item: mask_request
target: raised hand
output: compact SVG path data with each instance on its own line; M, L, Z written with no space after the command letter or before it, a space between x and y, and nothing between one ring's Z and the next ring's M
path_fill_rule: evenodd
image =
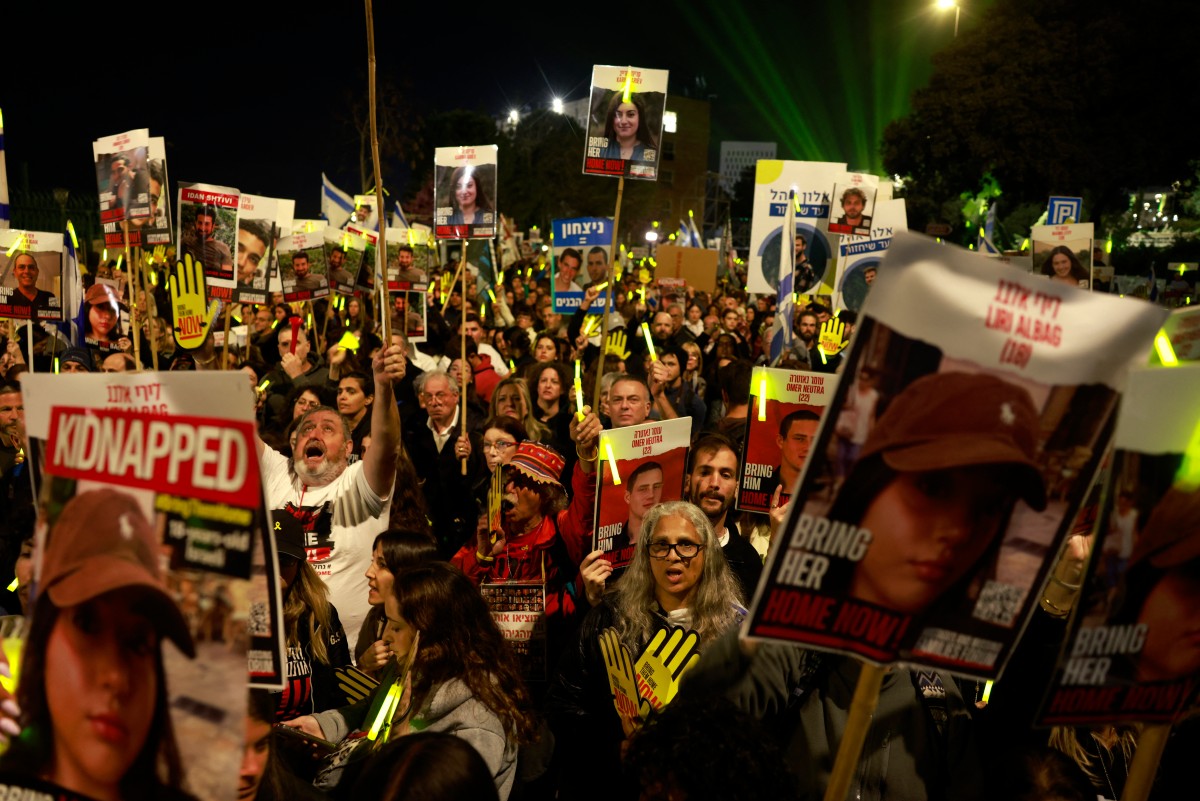
M170 290L174 335L179 347L190 350L198 348L206 337L218 307L218 301L213 300L206 313L205 304L205 283L202 263L194 260L190 254L185 254L183 261L176 263L174 274L170 278Z

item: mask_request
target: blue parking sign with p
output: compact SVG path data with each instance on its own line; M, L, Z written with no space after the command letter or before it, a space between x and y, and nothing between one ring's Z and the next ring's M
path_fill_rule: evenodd
M1050 196L1049 201L1047 224L1055 225L1080 222L1082 213L1082 197Z

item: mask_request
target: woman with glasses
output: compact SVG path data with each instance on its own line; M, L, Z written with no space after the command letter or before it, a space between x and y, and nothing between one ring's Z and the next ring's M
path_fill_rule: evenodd
M677 501L659 504L645 516L631 563L623 576L584 620L579 631L577 646L566 650L550 691L548 711L562 761L560 798L622 797L619 777L621 744L637 725L635 721L621 719L615 709L599 642L600 633L612 627L635 662L657 631L671 625L697 631L701 649L740 621L745 614L738 582L727 564L719 542L705 513L688 502ZM614 778L608 783L574 782L574 778L597 770L612 770Z

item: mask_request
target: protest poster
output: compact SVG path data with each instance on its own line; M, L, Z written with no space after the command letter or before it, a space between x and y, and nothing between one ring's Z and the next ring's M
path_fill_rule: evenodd
M602 465L596 500L596 530L592 550L601 550L616 569L630 562L644 516L655 506L662 502L681 499L692 424L691 416L663 421L648 420L641 424L602 432L599 448Z
M1194 704L1200 680L1200 470L1194 451L1200 424L1200 365L1189 365L1169 370L1146 368L1133 371L1117 417L1113 457L1101 517L1076 612L1039 715L1039 725L1092 725L1130 721L1169 723L1178 721Z
M364 237L349 232L327 227L324 231L324 241L327 270L327 279L331 289L339 295L352 295L356 288L357 277L364 262L368 243ZM375 256L374 247L370 255Z
M392 302L391 319L394 331L403 331L410 342L422 342L426 340L428 306L426 299L426 290L405 290L389 293Z
M277 199L244 194L240 198L240 210L237 235L237 275L233 301L244 304L267 304L271 265L277 261L274 257L279 236Z
M147 219L152 215L148 169L150 137L148 129L138 129L98 139L93 142L93 153L98 185L100 220L108 234L110 223L116 236L114 244L105 246L124 246L124 239L121 230L121 223Z
M326 276L326 267L324 243L324 225L310 231L296 232L280 241L279 250L280 273L285 302L308 301L328 296L329 292Z
M1094 224L1090 223L1069 224L1033 226L1031 233L1032 249L1032 268L1035 273L1049 277L1052 281L1090 290L1091 282Z
M528 681L546 681L548 677L546 629L545 586L542 582L485 583L480 585L481 592L504 638L513 649L521 666L523 677Z
M833 202L829 216L827 228L828 233L861 237L870 236L879 181L877 176L863 173L846 173L838 178L834 185L832 194Z
M681 281L684 285L693 287L696 291L715 292L717 288L717 250L687 247L665 244L657 246L655 275L660 287L672 284L672 279Z
M179 191L178 241L180 246L180 260L186 257L203 264L207 297L225 302L232 300L235 283L233 252L237 240L240 194L237 189L212 185L181 183Z
M498 147L494 145L479 146L440 147L435 149L435 234L438 239L492 238L496 233L498 215L496 210L498 177L497 170Z
M611 218L573 218L552 220L553 259L551 273L552 294L554 313L570 315L581 305L585 286L606 282L611 258L613 227ZM589 312L600 313L604 304L600 302L589 307Z
M124 747L104 754L105 776L92 776L89 792L111 783L114 797L160 797L163 783L199 798L233 798L243 754L248 661L249 582L254 539L263 536L263 497L255 451L252 387L235 373L27 374L22 382L28 436L39 444L44 463L34 557L33 624L25 643L25 666L43 666L21 674L20 699L26 682L47 698L45 719L27 722L55 739L72 723L71 711L92 702L87 687L70 684L78 661L98 675L120 675L133 694L106 725L124 731ZM86 637L65 646L52 635L84 613L95 623ZM41 778L79 790L52 760L41 766L34 750L30 766ZM137 642L142 657L115 662L119 643ZM178 766L157 775L144 764L162 764L166 754L178 755ZM275 646L276 666L283 656Z
M102 221L105 248L124 249L127 229L129 246L150 249L158 245L169 246L172 242L172 218L169 199L164 137L148 137L145 159L141 159L137 151L128 154L128 160L109 159L110 164L102 168L97 164L98 169L107 170L109 187L117 185L120 196L135 196L129 200L137 213L141 211L140 201L135 199L142 187L146 188L148 211L144 216L137 214L126 219L126 227L119 218ZM107 190L101 189L101 215L105 215L106 205L124 204L124 197L110 196L106 202L104 195ZM108 217L121 217L115 209L108 209ZM116 181L112 180L113 171L120 173ZM129 165L142 164L139 168Z
M83 319L82 329L85 345L104 351L123 349L121 345L128 345L130 314L124 294L125 284L124 280L97 278L84 294L82 307L79 314Z
M63 256L63 234L7 229L0 229L0 256L3 266L0 270L0 318L37 321L62 321L66 317L61 303Z
M898 231L865 306L831 403L825 412L778 545L773 549L744 630L747 636L777 639L853 654L877 664L901 660L985 679L995 679L1012 649L1111 438L1114 411L1130 363L1140 362L1166 312L1151 305L1080 292L998 265L983 256Z
M1200 305L1174 310L1167 319L1151 353L1151 364L1174 366L1177 361L1200 361ZM1164 349L1160 340L1164 336L1170 349Z
M811 451L822 415L832 396L837 383L837 375L761 367L754 367L750 389L749 422L741 456L742 471L737 506L740 511L768 513L772 507L772 499L776 488L783 485L779 505L786 504L799 479Z
M831 191L836 179L846 173L846 163L759 160L756 167L747 282L747 291L754 293L777 295L781 268L781 244L789 194L795 192L796 266L794 289L797 294L813 293L832 294L834 245L824 227L830 215Z
M430 269L435 265L435 244L431 231L416 228L396 229L389 228L386 233L387 237L387 278L389 291L411 290L424 291L428 286Z
M859 311L878 273L879 267L895 232L907 230L907 219L904 199L876 200L870 232L864 235L844 235L839 238L835 285L837 308Z
M593 68L583 169L584 174L635 178L657 181L669 74L667 70L595 65Z

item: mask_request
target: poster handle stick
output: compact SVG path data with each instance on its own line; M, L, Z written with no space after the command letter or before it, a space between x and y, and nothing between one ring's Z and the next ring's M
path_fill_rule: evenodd
M30 372L35 372L34 366L33 347L33 323L32 318L26 320L26 332L27 358L27 365Z
M142 362L140 356L140 338L138 334L139 317L137 299L137 278L138 272L131 257L131 251L129 239L129 220L123 220L121 224L123 236L124 252L129 278L126 282L127 291L132 291L132 296L128 302L130 313L130 326L137 373L143 370Z
M466 289L467 273L464 267L466 261L467 239L462 239L461 244L461 252L459 270L461 277L461 287L460 291L463 304L463 309L460 318L460 340L461 344L459 361L460 365L460 399L461 403L460 418L460 432L464 434L468 430L467 423L468 372L471 368L466 358L465 302L467 295ZM466 476L468 472L467 458L461 459L461 475Z
M1154 724L1145 726L1138 738L1137 747L1130 765L1127 779L1121 797L1121 801L1146 801L1152 787L1159 763L1167 742L1171 724Z
M323 315L320 340L322 344L322 358L326 357L324 348L327 344L327 329L332 305L335 295L332 294L328 296L325 312Z
M151 349L152 369L157 372L159 368L158 350L154 341L154 321L158 316L157 303L147 277L144 262L139 261L139 272L142 294L146 301L146 307L143 322L146 332L147 343ZM135 329L135 338L140 339L140 329Z
M618 230L625 182L624 176L620 176L618 184L612 234L612 251L604 296L604 304L601 312L602 322L600 344L600 351L597 359L592 410L599 414L602 389L603 368L609 327L610 307L614 295L615 271L615 265L620 253L619 247Z
M376 259L375 272L379 298L381 339L385 348L391 346L391 325L390 314L387 309L388 291L384 267L387 246L386 233L386 209L384 205L383 185L381 171L376 106L376 65L372 0L365 0L366 25L367 29L369 109L373 170L376 192L376 202L378 233L376 245Z
M887 669L883 666L862 663L860 674L848 713L847 725L836 755L828 786L824 795L824 801L845 801L854 773L859 761L864 743L878 700L882 679Z
M231 313L232 303L228 303L224 305L223 325L223 338L222 357L224 362L221 366L222 369L228 369L228 363L227 355L230 350L230 337Z

